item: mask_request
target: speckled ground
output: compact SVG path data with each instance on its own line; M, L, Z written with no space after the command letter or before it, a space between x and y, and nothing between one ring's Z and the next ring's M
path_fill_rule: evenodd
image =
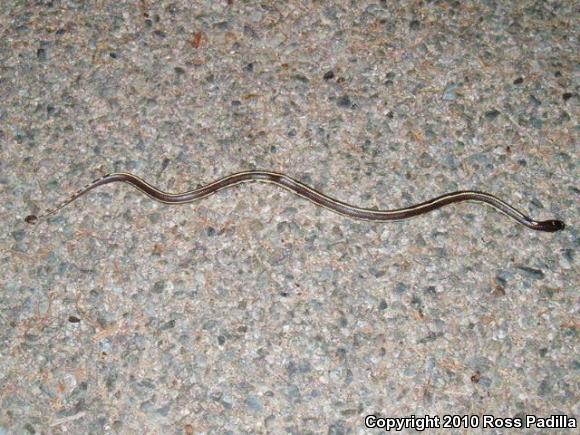
M579 413L578 290L578 11L574 1L305 2L188 1L3 1L0 10L0 276L0 433L365 433L364 416L491 414L501 417ZM191 205L171 207L153 202L126 186L105 186L34 227L23 223L24 216L49 207L92 179L111 171L131 171L172 192L186 189L234 172L255 168L283 171L342 200L371 207L400 207L452 190L476 188L496 193L537 218L564 218L569 228L557 234L537 233L517 225L488 207L462 204L407 222L382 225L348 220L269 185L244 185Z

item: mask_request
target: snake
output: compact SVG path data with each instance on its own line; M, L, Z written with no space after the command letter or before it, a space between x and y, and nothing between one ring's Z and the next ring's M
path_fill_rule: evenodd
M218 192L242 183L252 182L269 183L288 190L297 195L308 200L316 205L341 215L356 219L377 222L403 221L441 208L449 205L466 201L481 203L491 206L518 223L532 230L547 232L555 232L565 229L564 221L553 219L539 221L535 220L521 212L506 202L489 193L479 191L467 190L451 192L423 202L403 208L386 210L379 210L354 206L324 194L290 176L280 173L261 170L252 170L232 174L219 179L206 185L181 193L170 193L161 190L134 174L122 172L106 174L83 187L52 209L48 209L41 215L28 215L24 220L30 224L35 224L49 216L55 214L64 207L95 188L112 183L125 183L130 185L155 200L167 204L184 204L202 199Z

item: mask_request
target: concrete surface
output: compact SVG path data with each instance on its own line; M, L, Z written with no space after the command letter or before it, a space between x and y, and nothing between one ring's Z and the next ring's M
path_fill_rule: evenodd
M0 433L368 433L363 420L369 413L387 417L491 414L497 417L578 415L578 327L578 10L573 1L272 2L3 1L0 10L0 250ZM533 232L478 204L462 204L407 222L382 225L353 221L317 208L290 193L267 185L244 185L190 205L174 207L156 203L125 185L105 186L34 227L24 224L23 217L51 206L92 179L110 171L131 171L172 192L186 189L252 167L284 172L344 201L371 207L397 208L453 190L474 188L495 193L535 217L565 219L569 228L553 235Z

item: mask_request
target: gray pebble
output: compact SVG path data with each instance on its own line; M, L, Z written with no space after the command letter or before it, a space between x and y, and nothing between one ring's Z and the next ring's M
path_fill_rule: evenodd
M420 310L422 309L423 305L421 298L414 294L411 300L411 304L415 309Z
M493 121L502 113L496 109L492 109L492 110L486 112L484 116L487 121Z
M243 31L245 35L250 37L250 38L258 40L260 37L253 27L249 25L245 24L243 28Z
M346 108L350 108L352 107L352 103L348 95L344 95L340 97L339 97L337 101L337 105L340 107Z
M434 162L434 159L429 153L425 152L419 156L418 163L420 167L424 168L428 168L432 166Z
M139 407L141 411L148 413L153 411L154 405L154 404L151 400L147 400L147 401L142 402Z
M379 278L385 275L387 273L383 270L379 270L374 267L370 267L369 269L369 273L374 276L374 277Z
M156 410L156 413L162 416L166 416L168 415L171 408L170 404L169 403L161 407Z
M543 122L541 119L534 117L532 117L531 122L532 127L533 127L537 129L541 129L543 126Z
M424 292L429 295L432 296L437 296L437 291L435 286L429 286L425 288Z
M166 281L162 280L156 282L155 283L152 290L153 292L159 294L163 292L166 286Z
M431 342L432 342L443 336L443 332L435 332L431 331L424 337L418 340L417 343L421 344L425 344Z
M329 426L327 433L327 435L345 435L348 433L347 432L342 421L338 421Z
M12 233L12 237L17 241L21 241L25 238L26 234L24 230L17 230L13 232Z
M408 288L407 284L400 282L398 283L397 283L394 289L395 293L400 294L402 294L406 292L409 288Z
M44 48L40 48L38 49L36 54L39 61L43 61L43 62L47 60L47 50Z
M456 92L460 87L461 86L455 83L450 83L445 89L442 96L443 100L447 101L451 101L456 100L457 96Z
M290 385L286 390L286 394L287 396L292 402L297 403L301 401L299 388L295 385Z
M544 279L545 275L543 271L542 270L529 267L525 266L518 266L517 268L522 271L528 276L533 279L538 280Z
M412 20L409 24L409 28L412 30L417 30L421 28L421 24L420 21L415 19L416 20Z
M481 376L478 381L478 384L486 388L490 388L493 382L492 383L492 379L486 376Z
M552 390L552 382L549 378L545 377L541 382L538 388L538 395L541 396L545 396L549 394Z
M159 328L161 331L171 329L175 327L176 322L175 320L171 320L167 322L166 322Z
M542 104L540 100L536 97L534 95L530 95L528 99L531 105L535 107L537 107L541 105Z
M262 412L263 408L261 403L259 399L257 397L253 396L248 396L245 400L244 402L248 408L249 408L253 411L258 412Z

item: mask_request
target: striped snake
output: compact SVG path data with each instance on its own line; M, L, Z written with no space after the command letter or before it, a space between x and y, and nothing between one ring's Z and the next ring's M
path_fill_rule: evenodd
M377 222L400 221L424 214L451 204L466 201L471 201L488 204L517 222L533 230L549 232L555 232L565 229L564 221L551 219L542 221L534 220L492 194L476 191L459 191L443 195L409 207L390 210L379 210L357 207L330 197L284 174L267 171L253 170L230 175L198 188L181 193L170 193L162 191L135 175L128 173L113 173L105 175L80 189L67 199L54 208L46 210L42 215L30 215L25 218L26 223L34 224L50 215L54 214L68 204L97 187L116 182L123 182L131 185L155 200L169 204L183 204L204 198L219 191L241 183L250 182L259 182L270 183L286 189L308 200L317 205L328 209L334 212L351 218Z

